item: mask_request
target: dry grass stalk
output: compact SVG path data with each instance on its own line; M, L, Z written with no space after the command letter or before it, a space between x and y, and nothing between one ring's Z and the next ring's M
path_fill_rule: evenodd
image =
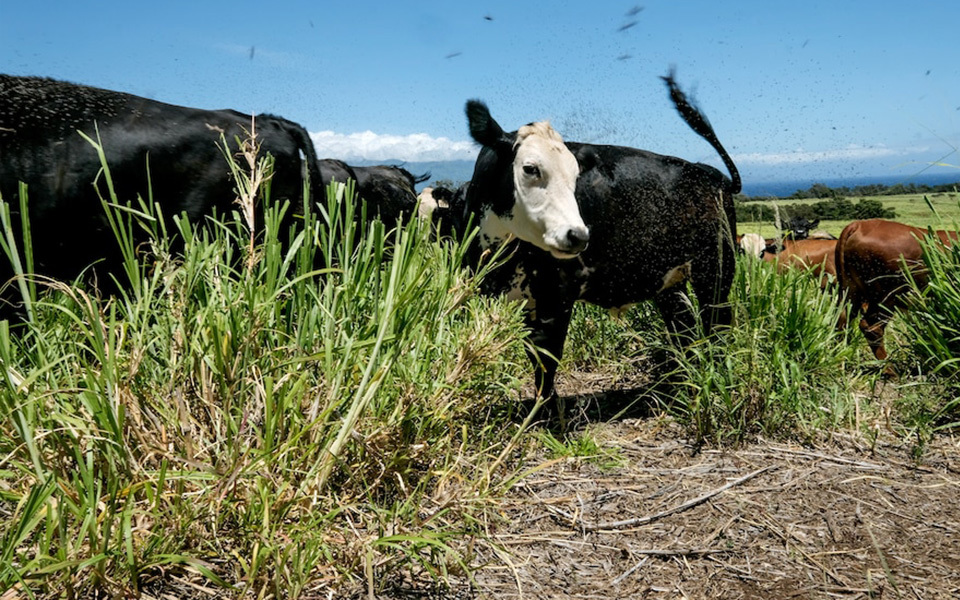
M238 196L235 201L240 208L243 219L248 229L248 246L246 267L249 272L257 262L256 243L256 200L261 187L271 176L267 162L264 158L259 156L261 146L257 139L255 116L251 116L251 126L249 131L245 131L247 137L238 141L240 148L234 156L243 159L246 170L238 172L240 176L235 178L238 184Z

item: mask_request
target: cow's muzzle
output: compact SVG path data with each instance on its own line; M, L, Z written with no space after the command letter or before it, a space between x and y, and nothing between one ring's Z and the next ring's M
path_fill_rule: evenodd
M574 258L586 249L588 244L590 235L588 230L584 227L575 227L568 230L561 242L551 249L551 254L557 258Z

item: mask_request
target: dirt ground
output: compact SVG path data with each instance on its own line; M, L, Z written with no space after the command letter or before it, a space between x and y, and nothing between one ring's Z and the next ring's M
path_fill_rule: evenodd
M774 443L757 443L731 451L697 450L667 430L648 423L632 421L599 427L597 436L607 436L625 462L613 470L571 459L558 461L518 486L500 508L510 525L494 532L486 552L492 566L477 573L478 598L803 598L856 597L955 598L960 596L960 458L956 440L939 440L918 465L905 456L905 448L883 444L871 451L852 439L837 439L826 447L813 448Z
M588 425L593 435L620 458L616 467L578 458L544 460L543 469L515 486L498 510L503 519L489 529L490 540L474 547L475 582L428 594L394 588L386 598L581 599L646 598L960 598L960 439L936 437L918 462L911 457L909 445L889 435L870 445L854 434L835 434L813 446L759 441L734 449L696 448L679 427L652 417Z

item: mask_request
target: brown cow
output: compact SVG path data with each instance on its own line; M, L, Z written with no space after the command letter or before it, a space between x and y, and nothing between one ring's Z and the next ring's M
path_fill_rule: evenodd
M884 330L896 307L901 306L910 287L902 267L907 265L916 283L922 288L926 286L929 277L923 267L920 239L927 235L927 230L887 220L872 219L852 222L844 228L837 243L835 260L839 286L851 304L851 319L863 312L859 326L876 358L883 361L887 356L883 341ZM957 240L958 232L936 231L938 239L948 246ZM839 327L844 328L850 319L843 319ZM893 371L888 367L886 373L892 375Z
M797 268L808 269L816 275L821 275L821 289L826 288L830 281L830 276L836 277L835 252L838 240L828 239L805 239L801 240L783 240L780 249L775 245L766 246L761 257L765 262L776 263L779 272L783 272L789 268Z

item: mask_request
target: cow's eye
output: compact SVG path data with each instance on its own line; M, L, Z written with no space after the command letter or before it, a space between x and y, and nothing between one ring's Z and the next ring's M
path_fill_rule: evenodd
M526 175L536 177L540 177L540 169L535 165L526 164L528 165L523 165L523 170Z

